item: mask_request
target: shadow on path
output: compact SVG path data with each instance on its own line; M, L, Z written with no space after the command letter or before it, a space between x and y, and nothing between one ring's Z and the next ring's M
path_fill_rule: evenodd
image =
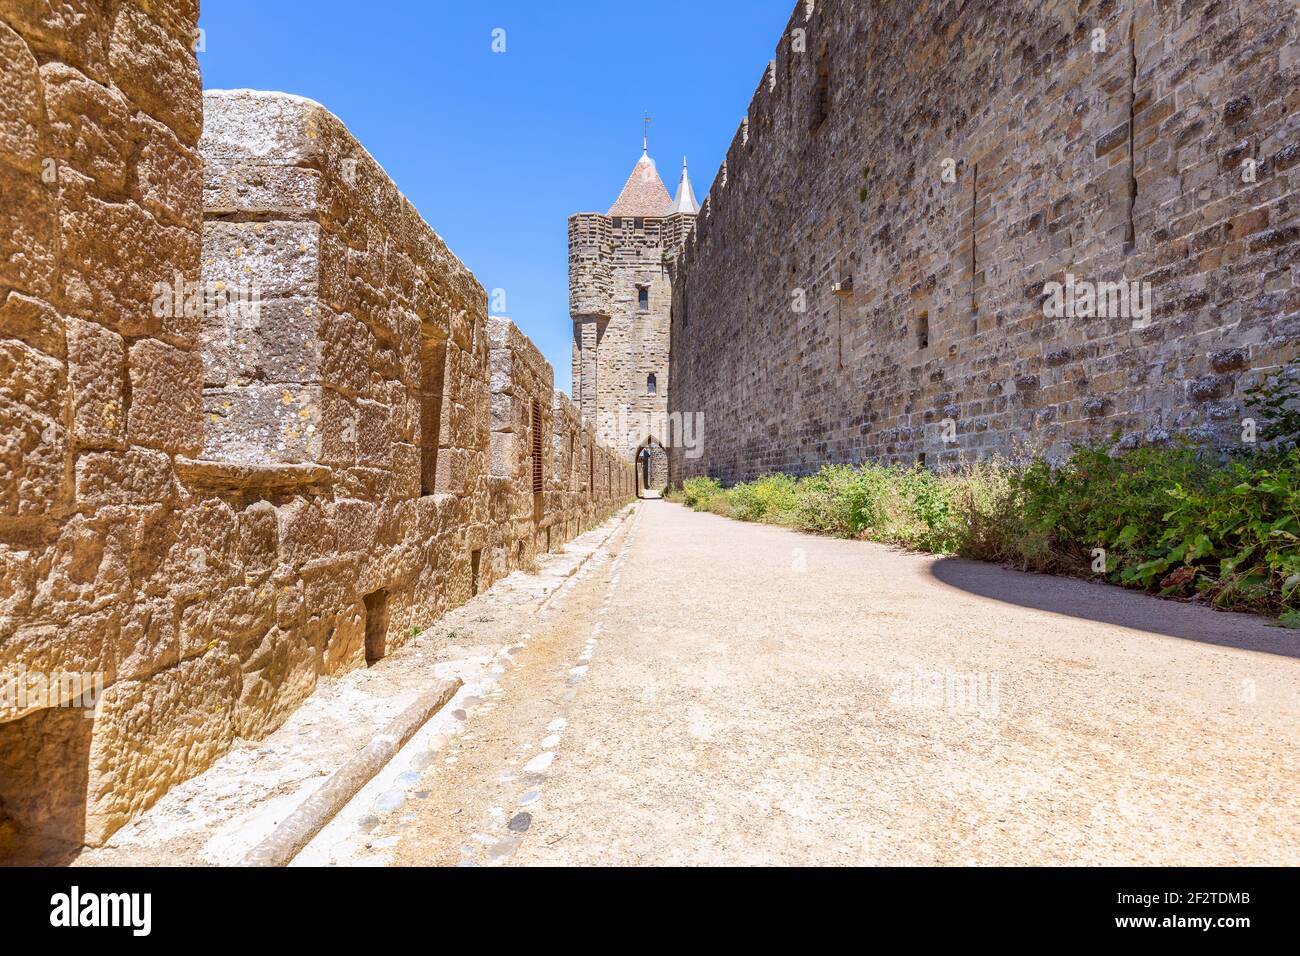
M956 558L941 558L929 568L933 577L951 587L1009 604L1204 643L1300 659L1300 632L1268 624L1267 620L1256 615L1213 611L1203 606L1183 603L1097 582L1018 571L987 563Z

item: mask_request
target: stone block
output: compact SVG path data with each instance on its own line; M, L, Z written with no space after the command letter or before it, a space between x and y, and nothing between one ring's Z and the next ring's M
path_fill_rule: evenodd
M174 499L174 481L170 457L162 452L133 448L122 451L87 452L79 455L75 467L76 500L79 507L93 509L114 505L167 503Z
M203 456L220 460L256 462L315 462L321 454L321 389L315 386L247 385L242 387L206 389L203 396L203 407L206 418Z
M0 338L0 398L37 409L53 419L61 418L66 380L63 363L19 341Z
M168 596L142 596L124 606L122 622L112 649L114 680L126 681L143 679L175 665L180 660L177 613L174 602Z
M185 455L197 454L203 444L202 397L202 367L198 353L178 349L157 340L143 339L132 345L129 357L129 375L131 386L131 404L128 421L128 437L130 443Z
M358 459L362 464L381 465L388 465L392 462L393 445L388 407L377 402L361 399L356 403L359 415L358 430Z
M339 314L327 310L319 325L320 374L322 382L347 395L356 396L366 392L370 378L369 358L374 348L373 335L366 326L349 315Z
M22 37L0 21L0 95L0 153L9 169L0 172L6 179L11 176L38 177L47 156L42 148L41 135L45 121L42 104L42 85L37 61Z
M211 215L244 212L262 215L280 213L290 219L305 210L315 209L319 203L320 174L317 170L293 166L285 167L251 163L223 163L212 160L203 170L202 202L204 210Z
M188 228L197 227L195 212L202 209L202 163L194 147L184 145L170 128L142 113L136 113L132 120L132 128L140 145L135 170L138 197L142 207L160 221Z
M203 282L222 282L233 288L249 285L257 291L262 301L278 299L314 298L317 291L319 225L305 221L238 222L216 220L204 222L202 234Z
M164 304L159 292L172 290L179 276L181 283L198 281L199 244L197 232L160 223L134 203L107 202L93 195L89 180L67 170L60 180L60 232L62 256L60 275L60 301L73 313L99 322L126 336L165 335L178 344L197 340L198 317Z
M518 456L514 434L501 432L493 432L490 437L489 473L494 476L509 478L515 477L518 469Z
M235 734L248 739L260 739L278 728L295 708L308 698L316 687L318 668L317 654L314 646L297 635L272 629L250 648L251 652L243 662L240 695L233 718Z
M53 290L56 272L55 259L58 226L56 215L56 186L42 181L38 172L17 170L0 159L0 235L0 284L18 292L48 300Z
M91 739L84 840L91 845L100 845L117 829L155 803L170 787L203 771L228 751L235 737L234 713L241 685L239 661L219 648L143 680L120 681L107 689L99 705Z
M247 575L259 576L263 573L275 569L278 551L278 520L276 508L268 502L260 501L250 505L239 515L238 522L239 539L237 557Z
M103 82L107 79L107 59L105 55L104 42L108 27L104 21L104 5L101 0L23 0L4 4L4 19L25 38L33 51L46 57L67 63L77 68L96 81Z
M399 498L419 498L422 488L422 451L418 446L395 441L392 446L392 470L394 478L394 495Z
M0 398L0 515L29 517L54 513L66 504L69 488L65 474L68 436L65 428L54 419L29 406Z
M301 567L309 562L327 557L338 549L336 532L321 503L302 498L298 498L278 509L278 534L281 564L293 567Z
M122 96L63 63L50 61L41 67L48 121L47 127L53 154L60 166L72 169L94 181L99 190L106 194L120 194L126 190L129 164L132 160L132 135L129 106Z
M116 7L108 48L109 69L114 83L134 105L171 128L185 144L197 144L203 125L200 73L190 34L179 35L175 23L170 32L133 3Z
M0 640L0 686L7 684L8 693L0 693L0 722L16 719L46 707L93 705L96 691L111 682L105 653L116 637L117 611L109 610L77 619L73 628L42 624L21 627L8 639Z
M127 417L124 392L126 381L126 353L124 341L121 336L95 323L73 318L68 321L68 370L73 410L73 440L81 448L124 448Z
M49 306L43 302L17 292L8 292L0 301L0 337L16 339L53 357L63 359L66 355L66 339L63 319Z

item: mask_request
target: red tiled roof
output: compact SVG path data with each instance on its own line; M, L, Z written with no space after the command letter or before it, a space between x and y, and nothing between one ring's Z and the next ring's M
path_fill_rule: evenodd
M617 200L606 215L626 217L659 217L664 215L671 203L671 198L657 171L654 161L643 154L627 180Z

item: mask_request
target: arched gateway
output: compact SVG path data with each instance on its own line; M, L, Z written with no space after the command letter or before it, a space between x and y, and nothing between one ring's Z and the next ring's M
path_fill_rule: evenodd
M665 447L655 437L648 437L641 444L636 453L637 493L638 497L660 497L668 484L668 458Z

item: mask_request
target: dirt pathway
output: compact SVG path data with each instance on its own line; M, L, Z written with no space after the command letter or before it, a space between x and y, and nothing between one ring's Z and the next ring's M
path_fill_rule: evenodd
M1044 577L698 515L670 502L645 501L585 578L512 654L493 694L466 712L463 733L422 775L419 800L379 823L366 838L396 864L1030 863L1299 863L1300 853L1300 635L1247 616L1221 614L1090 583Z

